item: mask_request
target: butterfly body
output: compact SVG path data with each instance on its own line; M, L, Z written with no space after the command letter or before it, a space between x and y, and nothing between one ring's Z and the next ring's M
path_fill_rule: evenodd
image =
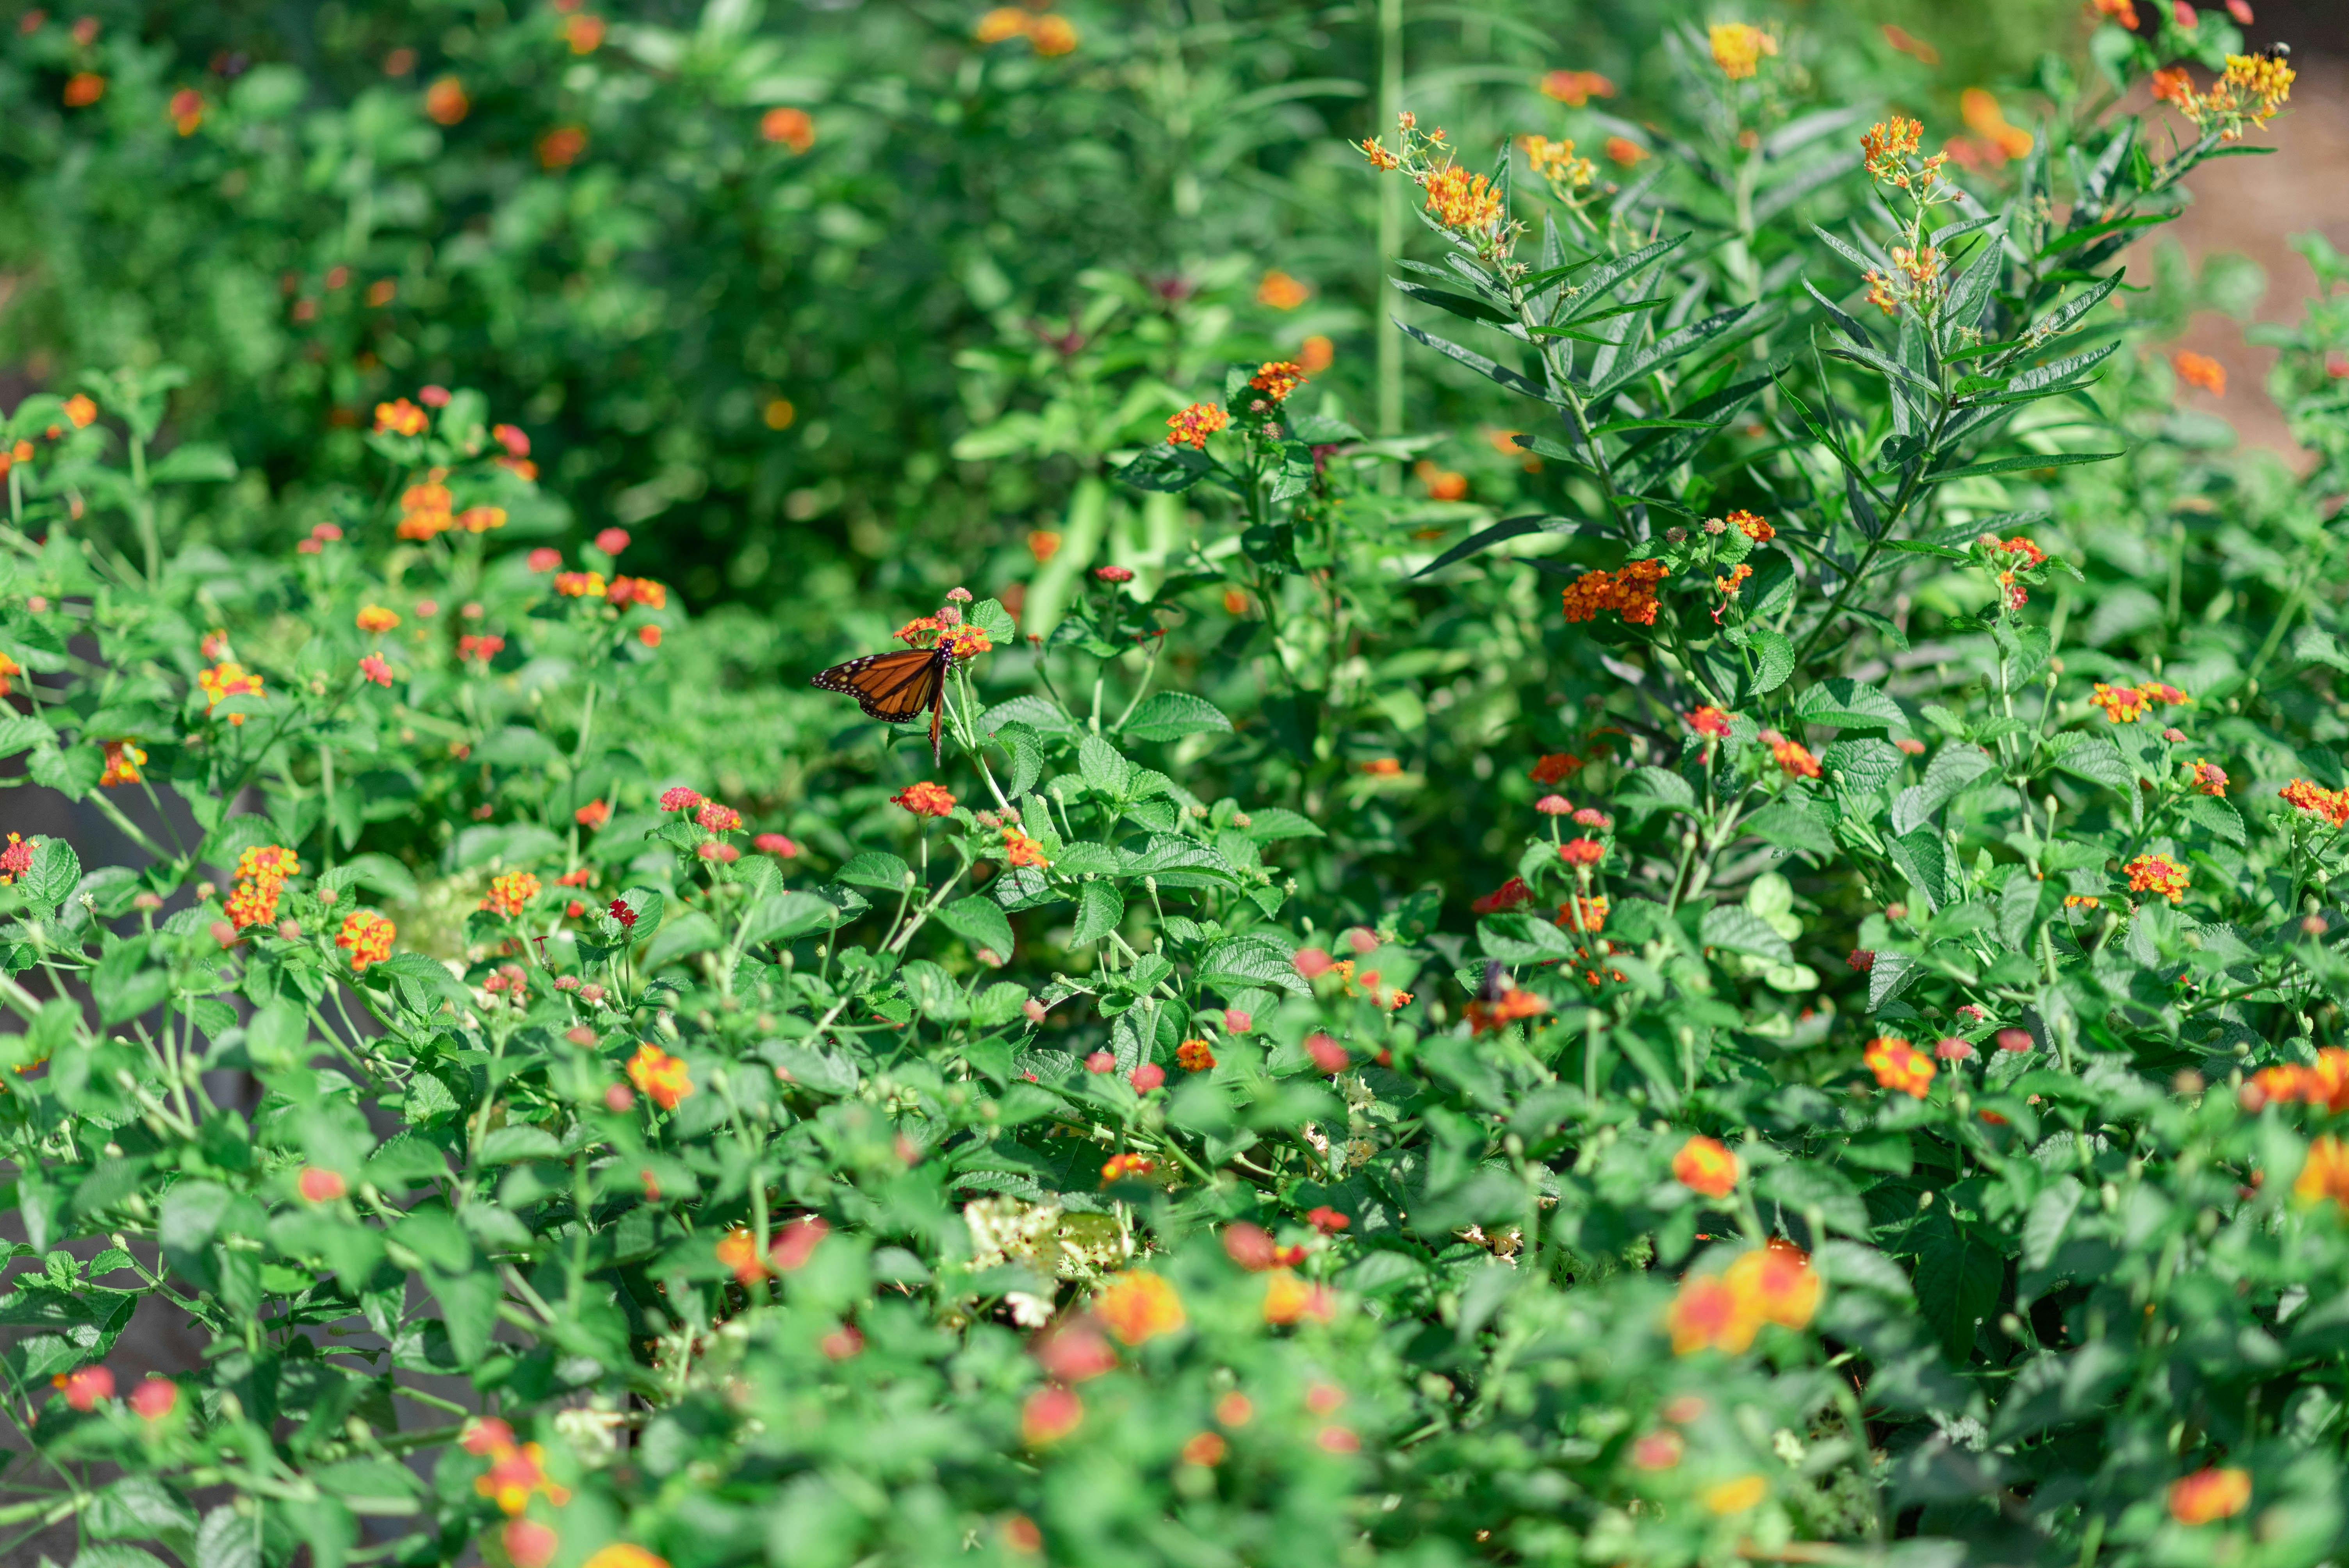
M926 708L929 715L929 732L935 763L942 759L942 715L946 674L953 655L950 645L912 648L859 657L824 670L812 678L814 687L853 696L865 715L886 723L903 723L916 718Z

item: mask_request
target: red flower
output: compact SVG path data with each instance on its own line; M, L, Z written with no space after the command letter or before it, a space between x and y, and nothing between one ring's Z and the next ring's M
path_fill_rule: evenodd
M1520 877L1512 877L1498 889L1474 901L1471 906L1474 913L1484 914L1513 910L1529 902L1532 896L1529 889Z
M1099 580L1113 583L1123 583L1132 581L1135 574L1132 569L1122 565L1110 564L1095 568L1093 574Z
M889 799L916 817L943 818L952 813L957 803L956 799L945 786L925 780L905 787Z
M1106 1050L1096 1050L1086 1057L1084 1063L1087 1071L1096 1075L1108 1073L1114 1070L1115 1059L1112 1054Z
M1303 1045L1319 1070L1326 1075L1342 1071L1349 1064L1350 1057L1345 1047L1326 1033L1317 1032L1307 1037Z
M1117 1365L1116 1352L1091 1317L1076 1317L1044 1332L1031 1344L1030 1354L1048 1376L1059 1383L1074 1384L1113 1371Z
M1047 1387L1030 1396L1021 1411L1021 1441L1030 1448L1046 1446L1070 1434L1081 1424L1083 1414L1081 1401L1072 1390L1057 1387Z
M177 1385L169 1378L150 1374L128 1398L136 1415L150 1422L160 1420L170 1414L176 1406L179 1392Z
M698 792L688 787L677 786L666 790L659 799L659 808L664 813L693 810L701 804L704 798Z
M799 852L798 846L782 833L764 832L755 836L752 841L754 849L761 852L771 853L784 859L794 858Z
M1310 980L1328 971L1332 966L1333 961L1325 950L1316 947L1299 949L1293 957L1293 965L1299 976Z
M337 1171L312 1165L302 1170L298 1183L301 1194L305 1200L315 1203L330 1202L343 1197L347 1190L346 1181Z
M554 571L561 562L561 553L551 547L537 547L529 552L526 560L527 569L533 573L543 573Z
M1129 1076L1129 1081L1137 1092L1146 1093L1163 1086L1166 1075L1164 1068L1154 1063L1143 1063L1135 1068Z
M1604 845L1587 838L1576 838L1560 846L1560 856L1567 863L1576 865L1594 865L1603 859L1607 851Z
M1548 754L1540 758L1528 775L1537 783L1549 786L1560 782L1586 766L1584 760L1570 754Z
M1322 1234L1332 1235L1350 1226L1350 1217L1323 1204L1309 1211L1306 1217L1307 1222Z
M615 898L612 902L608 912L611 917L625 928L632 928L637 920L637 913L622 899Z
M2010 1027L1999 1030L1994 1037L1997 1047L2002 1052L2018 1053L2027 1051L2033 1048L2034 1042L2033 1037L2027 1030L2018 1027Z
M115 1379L109 1369L101 1365L81 1367L70 1373L52 1377L52 1385L62 1389L67 1408L86 1414L102 1401L112 1398L115 1393Z
M1850 968L1860 973L1867 973L1872 970L1876 956L1872 950L1853 949L1848 955L1847 964Z
M599 531L595 537L594 542L598 549L609 555L616 556L625 551L630 542L630 536L624 529L610 527Z
M705 801L697 811L695 819L698 825L713 833L729 832L739 830L741 820L740 813L733 809L713 801Z
M829 1223L821 1217L811 1215L792 1221L781 1227L770 1246L769 1261L774 1271L780 1274L792 1273L805 1265L818 1245L829 1233Z

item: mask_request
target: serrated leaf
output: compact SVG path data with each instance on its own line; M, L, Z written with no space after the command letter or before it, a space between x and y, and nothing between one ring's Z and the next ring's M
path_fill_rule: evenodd
M1723 903L1706 911L1700 923L1699 936L1703 945L1757 956L1780 965L1792 965L1794 958L1790 944L1765 920L1743 905Z
M1121 728L1120 734L1146 741L1165 741L1197 733L1231 731L1233 727L1228 717L1210 702L1189 693L1162 691L1148 697Z
M1796 699L1796 713L1806 722L1851 728L1887 727L1905 729L1908 724L1904 712L1893 699L1873 685L1841 677L1824 681L1805 689Z
M1002 909L989 898L973 894L943 906L936 914L939 923L975 946L992 950L1000 958L1007 960L1013 955L1014 933Z
M1533 964L1572 956L1575 945L1569 935L1546 919L1521 913L1504 913L1486 917L1478 923L1478 935L1481 950L1486 956L1509 964Z
M1096 881L1083 883L1078 891L1078 912L1071 942L1077 946L1096 942L1118 927L1124 915L1123 899L1114 887L1108 882Z
M834 880L848 885L897 892L906 885L911 870L902 858L891 852L869 851L857 853L840 868Z

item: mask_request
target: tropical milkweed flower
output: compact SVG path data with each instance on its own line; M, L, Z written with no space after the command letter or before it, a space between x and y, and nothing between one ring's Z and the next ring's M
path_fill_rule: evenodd
M2123 868L2129 880L2129 891L2136 892L2151 892L2166 897L2174 904L2181 904L2189 882L2188 872L2165 854L2139 854Z
M2168 1511L2178 1522L2193 1527L2240 1513L2249 1506L2252 1492L2251 1476L2240 1469L2206 1468L2174 1480L2168 1491Z
M542 883L534 874L522 870L500 873L492 878L488 892L478 907L510 918L522 914L529 903L541 892Z
M1603 150L1608 159L1618 165L1628 166L1637 164L1651 156L1650 151L1639 143L1622 136L1609 136L1603 145Z
M1938 1069L1932 1057L1917 1049L1909 1039L1899 1037L1880 1037L1871 1039L1864 1048L1863 1060L1883 1088L1923 1099Z
M1204 450L1208 436L1224 429L1228 423L1228 414L1217 405L1201 402L1191 405L1168 418L1170 433L1166 439L1170 445L1188 445L1195 449Z
M1425 209L1445 226L1464 233L1488 235L1499 226L1504 210L1500 190L1483 174L1473 173L1458 164L1446 164L1431 171L1424 179Z
M1259 283L1256 296L1258 303L1274 309L1284 311L1293 310L1304 304L1311 297L1311 290L1308 285L1283 271L1273 269L1265 273Z
M1776 56L1780 49L1776 39L1758 26L1744 23L1718 23L1708 27L1708 39L1713 61L1730 81L1747 79L1756 75L1761 57Z
M943 786L926 780L906 786L897 794L890 798L891 801L916 817L943 818L950 814L956 807L956 798Z
M1136 1268L1112 1276L1093 1301L1093 1313L1110 1333L1127 1346L1138 1346L1151 1338L1180 1330L1185 1325L1185 1313L1174 1286L1160 1274Z
M1572 139L1554 141L1538 134L1523 137L1520 145L1530 169L1565 194L1593 183L1597 173L1596 165L1588 157L1577 156Z
M148 755L131 740L126 738L101 742L104 762L99 782L102 787L113 788L140 779L140 769L148 762ZM233 716L237 722L242 722L242 716Z
M1701 1135L1692 1136L1672 1159L1671 1169L1675 1179L1693 1191L1709 1197L1723 1198L1733 1190L1742 1171L1738 1157L1718 1140Z
M2224 397L2228 378L2224 366L2210 356L2190 351L2180 351L2172 356L2172 366L2179 380L2186 385L2206 390L2215 397Z
M395 923L379 914L366 911L355 911L345 918L334 944L348 952L354 973L362 973L372 965L388 959L396 932Z
M1618 90L1610 79L1599 72L1576 69L1558 69L1547 72L1541 79L1540 89L1545 96L1573 108L1584 108L1591 98L1613 98Z
M626 1065L626 1073L637 1090L650 1096L664 1110L673 1110L680 1100L696 1091L685 1062L649 1042L643 1042Z

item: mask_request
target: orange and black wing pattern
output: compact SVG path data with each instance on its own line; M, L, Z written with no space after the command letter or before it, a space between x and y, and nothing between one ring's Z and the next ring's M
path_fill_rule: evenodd
M856 658L821 672L811 682L818 688L852 695L866 716L889 723L908 722L928 710L935 763L942 754L940 730L946 671L951 656L947 648L913 648Z

